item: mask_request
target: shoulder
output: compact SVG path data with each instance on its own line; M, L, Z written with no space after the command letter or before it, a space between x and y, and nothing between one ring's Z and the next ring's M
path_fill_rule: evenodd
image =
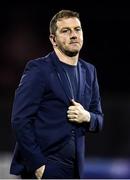
M84 70L86 73L86 77L89 83L90 80L91 82L91 83L97 79L97 71L95 65L94 65L90 63L89 62L88 58L87 61L82 59L80 59L81 66Z
M79 61L82 67L87 70L90 71L94 71L96 69L94 65L90 63L89 64L89 59L87 59L85 60L80 58Z
M42 57L39 57L34 59L28 60L27 64L25 65L27 66L31 66L36 65L37 66L46 65L49 61L50 58L49 57L50 54L47 55Z
M25 71L28 70L32 69L35 70L40 71L38 72L42 71L43 72L48 70L51 65L51 62L50 53L45 56L41 57L39 57L34 59L28 60L25 66Z

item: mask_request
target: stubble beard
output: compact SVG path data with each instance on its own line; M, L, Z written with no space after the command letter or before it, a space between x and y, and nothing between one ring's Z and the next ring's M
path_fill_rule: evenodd
M78 55L82 47L75 49L72 50L63 46L60 44L59 45L57 48L64 54L69 57L73 57L77 55L77 53Z
M72 50L66 49L62 47L60 47L61 51L66 55L70 57L73 57L77 55L77 53L78 55L80 50Z
M79 52L80 51L74 51L64 50L64 52L67 56L72 57L76 56Z

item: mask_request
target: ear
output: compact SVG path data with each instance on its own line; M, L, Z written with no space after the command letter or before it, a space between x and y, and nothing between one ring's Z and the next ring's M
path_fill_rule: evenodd
M49 38L53 46L56 46L57 45L55 39L55 35L54 34L50 34Z

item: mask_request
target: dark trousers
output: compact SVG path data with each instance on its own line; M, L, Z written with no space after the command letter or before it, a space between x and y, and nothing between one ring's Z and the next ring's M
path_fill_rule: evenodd
M77 168L76 163L77 165L76 161L75 156L76 158L75 147L75 138L76 137L72 136L67 144L66 144L56 153L47 157L47 164L45 166L45 171L44 171L42 179L79 179L78 169ZM28 173L24 172L21 176L22 179L35 179L35 173Z

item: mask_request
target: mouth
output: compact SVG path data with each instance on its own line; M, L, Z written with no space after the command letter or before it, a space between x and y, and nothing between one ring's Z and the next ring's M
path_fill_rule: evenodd
M79 42L70 42L70 44L79 44Z

